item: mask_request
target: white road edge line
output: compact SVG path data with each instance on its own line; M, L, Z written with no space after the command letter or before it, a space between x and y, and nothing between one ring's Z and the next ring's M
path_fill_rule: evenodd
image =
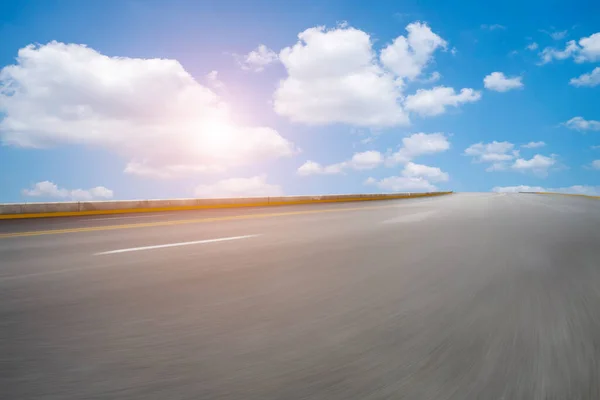
M254 234L248 235L220 238L194 241L174 243L158 245L129 248L115 250L96 253L93 255L106 255L124 253L128 252L150 250L164 248L183 246L199 244L213 243L218 242L238 240L243 239L260 236L260 234Z

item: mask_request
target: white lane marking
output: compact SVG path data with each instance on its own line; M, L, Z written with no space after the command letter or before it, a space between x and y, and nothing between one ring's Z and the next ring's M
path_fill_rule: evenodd
M174 247L201 244L229 241L249 238L259 236L257 233L252 235L248 235L210 239L195 241L174 243L158 245L129 248L115 250L96 253L93 255L104 255L124 253L128 252L149 250Z
M82 218L78 220L81 221L89 221L108 220L124 219L145 218L150 218L160 216L164 216L169 215L171 214L166 214L161 214L144 215L126 216L109 217L95 218Z
M438 210L432 210L430 211L426 211L418 213L408 214L382 221L383 224L396 223L419 222L439 212Z

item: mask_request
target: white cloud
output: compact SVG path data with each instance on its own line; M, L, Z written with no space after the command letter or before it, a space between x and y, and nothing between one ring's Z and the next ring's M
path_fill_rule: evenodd
M560 31L554 31L540 30L540 32L544 33L551 37L551 38L555 40L559 40L563 39L567 36L568 30Z
M289 118L293 121L316 125L334 123L343 123L364 126L390 126L408 123L408 116L398 103L401 93L400 86L393 75L383 70L377 63L371 40L368 34L360 30L343 25L331 30L320 27L310 28L298 35L299 40L294 46L285 48L280 53L279 58L287 70L288 76L282 80L274 94L274 108L278 114Z
M580 87L583 86L592 87L600 85L600 67L595 67L591 72L587 74L583 74L576 78L572 78L569 83L574 86Z
M433 133L429 134L423 133L415 133L402 139L402 145L399 150L389 155L386 160L386 165L391 166L408 162L412 159L421 155L432 154L445 151L450 148L450 144L446 136L442 133Z
M436 34L424 23L414 22L406 27L408 34L397 38L382 49L378 57L369 34L344 24L329 30L324 27L313 27L298 34L299 42L280 51L279 58L289 74L280 83L274 94L274 108L277 113L294 121L314 125L337 123L376 127L395 126L409 123L409 116L403 106L414 105L411 110L426 115L435 115L443 112L445 107L479 99L479 93L469 89L463 89L460 94L455 94L452 88L437 88L433 90L434 108L420 106L429 92L421 92L409 97L410 101L403 104L404 97L403 90L408 81L417 79L432 61L435 50L447 48L447 42ZM433 82L441 77L438 72L434 72L422 82Z
M277 61L278 57L277 53L270 49L266 45L260 44L256 49L250 52L237 61L244 70L250 70L255 72L259 72L263 71L265 67Z
M176 164L157 167L143 163L135 162L129 162L126 166L124 170L125 173L142 177L165 179L169 179L192 174L217 173L223 172L224 168L218 165L210 165Z
M581 47L580 53L575 61L578 62L582 62L586 61L590 62L599 61L600 59L600 32L599 32L587 37L582 38L579 40L579 44Z
M383 156L380 152L376 151L367 151L363 152L354 154L352 158L349 163L351 167L358 170L371 169L377 167L383 163Z
M541 141L533 142L533 141L528 143L520 146L523 148L527 148L529 149L533 148L537 148L545 146L546 144L545 142Z
M407 156L413 157L425 154L431 154L448 150L450 146L450 144L446 137L443 133L433 133L429 134L423 133L416 133L402 139L403 147Z
M0 139L4 144L21 147L43 147L71 144L101 147L130 159L129 172L135 171L132 165L143 166L148 170L165 168L172 170L212 169L216 165L222 168L247 164L257 160L287 156L295 153L294 145L273 129L266 127L247 127L234 123L233 114L225 103L214 92L198 83L176 60L160 59L140 59L105 56L86 46L53 42L46 45L28 46L19 50L17 64L4 67L0 72L0 113L5 114L0 124ZM179 166L193 166L187 169Z
M373 185L383 190L393 192L431 192L437 190L436 186L432 184L427 180L423 178L413 178L401 176L392 176L377 180L371 177L365 181L365 184Z
M212 71L206 75L206 77L208 84L216 90L221 90L225 89L225 84L219 79L218 75L218 71L214 70Z
M382 164L384 160L383 155L377 151L367 151L359 153L355 153L351 159L349 160L338 163L325 166L313 161L307 161L297 169L297 174L301 176L315 175L320 174L325 175L342 174L346 169L363 170L372 169Z
M438 188L431 182L444 182L449 180L449 175L441 170L440 168L408 162L404 167L399 176L391 176L378 180L372 177L368 178L364 183L367 185L373 185L383 190L397 192L415 192L434 191Z
M421 79L420 82L426 84L434 83L435 82L441 79L441 74L437 71L433 71L430 76L424 79Z
M504 26L500 24L492 24L490 25L486 24L482 24L481 27L481 29L493 31L498 30L505 30L508 29Z
M472 157L477 162L494 162L509 161L515 158L514 144L506 141L502 142L494 141L489 143L477 143L470 146L465 150L464 154Z
M441 86L437 86L432 89L419 89L415 94L407 96L405 103L406 109L417 113L423 116L433 116L441 114L445 112L447 106L458 107L460 104L465 103L478 101L481 97L481 93L470 88L463 88L458 95L453 88Z
M550 62L554 59L561 60L567 59L577 53L580 50L575 41L569 41L566 46L564 50L561 51L550 47L546 47L540 54L541 59L540 64L545 64Z
M370 136L360 140L360 143L364 145L366 145L374 142L376 138L374 137L376 136Z
M389 167L401 164L407 164L414 158L423 155L436 153L445 151L450 148L450 144L446 137L443 133L434 133L430 134L422 133L416 133L402 139L402 144L396 152L388 152L386 156L377 151L372 150L359 153L355 153L351 159L338 163L327 165L323 165L313 161L307 161L297 169L297 174L301 176L316 175L324 175L343 174L347 169L362 170L372 169L384 164ZM414 168L427 167L411 163ZM429 170L432 174L434 170Z
M324 166L319 163L310 160L305 162L305 163L297 169L297 174L301 176L318 175L316 174L325 175L329 175L342 174L347 166L347 163L345 162Z
M486 172L503 171L513 170L511 171L529 172L542 177L547 175L549 168L556 164L555 156L549 157L537 154L530 159L519 158L519 151L514 149L514 144L509 142L500 142L494 141L490 143L477 143L472 145L465 150L464 154L472 157L475 162L491 164L486 168ZM545 142L531 142L520 147L529 148L534 148L544 146Z
M25 196L34 197L55 198L67 200L82 201L98 199L109 199L113 197L113 191L105 187L101 186L95 187L87 190L79 189L71 190L59 187L51 181L42 181L33 185L31 189L23 189L21 193Z
M403 36L398 37L389 45L384 48L381 52L380 58L383 65L395 73L398 77L405 78L412 80L418 77L426 66L431 62L434 52L438 49L447 49L447 42L438 35L432 32L428 25L420 22L415 22L410 24L405 28L408 32L407 37Z
M484 77L484 85L487 89L496 91L501 92L505 92L509 90L523 88L522 77L518 77L508 78L501 72L494 72Z
M533 186L521 185L519 186L493 187L492 191L496 192L505 193L528 192L550 192L557 193L578 194L591 195L593 196L600 195L600 186L574 185L574 186L558 188L545 188L538 186Z
M433 182L443 182L449 180L449 175L445 172L443 172L440 168L409 162L405 166L402 172L402 176L410 178L423 178Z
M545 192L546 190L545 188L538 186L517 185L519 186L507 186L503 187L497 186L492 189L493 192L503 193L507 193L530 192Z
M600 170L600 159L598 160L596 160L592 161L591 166L592 168Z
M485 169L486 172L505 171L509 168L509 164L505 162L499 161L497 162L493 162L489 167Z
M600 121L590 120L586 120L578 115L562 124L570 129L582 131L588 131L586 130L596 131L600 131Z
M565 50L561 51L551 47L547 47L540 53L541 59L541 65L550 62L554 59L561 60L572 57L573 57L576 63L589 62L594 62L600 60L600 31L587 37L580 38L579 41L572 40L566 43Z
M556 163L556 161L553 157L549 157L537 154L528 160L521 158L516 159L514 163L511 167L512 169L523 172L530 171L537 175L542 176L546 176L548 172L548 169Z
M194 192L195 196L202 198L225 198L248 197L259 197L282 196L283 192L282 188L277 185L267 183L265 174L248 178L235 178L225 179L209 185L200 185L196 187Z
M526 47L527 49L532 51L537 50L539 46L536 42L533 42L529 44Z
M323 170L323 166L320 164L316 162L309 160L299 167L297 171L298 175L305 176L317 174L321 174Z

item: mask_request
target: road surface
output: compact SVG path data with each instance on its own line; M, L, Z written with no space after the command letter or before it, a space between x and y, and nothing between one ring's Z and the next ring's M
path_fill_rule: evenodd
M144 215L10 221L0 221L0 390L2 399L142 399L286 399L360 400L381 399L600 399L600 201L580 197L490 193L450 195L436 198L238 210L221 210Z

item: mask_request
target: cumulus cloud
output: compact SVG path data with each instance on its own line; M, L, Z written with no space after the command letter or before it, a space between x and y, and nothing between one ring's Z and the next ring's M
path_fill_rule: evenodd
M385 47L381 52L380 58L383 65L395 73L398 77L405 78L412 80L418 77L426 66L431 62L434 52L438 49L447 49L447 42L431 30L427 24L416 22L409 24L406 28L408 36L400 36L395 39L393 43Z
M129 162L126 166L124 170L125 173L142 177L151 178L168 179L175 178L186 175L223 172L225 169L219 165L210 165L176 164L157 167L143 163L135 162Z
M320 163L309 160L297 169L297 174L301 176L318 175L328 175L341 174L347 166L345 162L333 164L325 166L321 165Z
M36 182L30 189L23 189L22 192L23 196L33 197L52 198L66 200L82 201L98 199L109 199L113 197L113 191L103 186L98 186L87 190L79 189L74 189L72 190L59 187L54 183L50 181Z
M549 169L556 164L555 156L549 157L537 154L530 159L519 158L519 151L514 149L514 144L509 142L502 142L494 141L489 143L477 143L470 146L465 150L464 154L473 158L474 162L483 163L489 163L488 172L513 170L511 171L530 172L539 176L546 176ZM530 148L540 147L545 144L542 142L532 142L521 147Z
M508 193L531 192L545 192L546 190L545 188L538 186L517 185L519 186L507 186L503 187L497 186L492 189L493 192L504 193Z
M267 177L263 175L246 178L233 178L225 179L209 185L200 185L196 187L194 192L195 196L202 198L224 198L247 197L258 197L283 196L283 191L281 187L277 185L267 183Z
M457 94L453 88L441 86L430 89L419 89L415 94L407 96L405 102L405 106L407 110L418 113L422 116L433 116L441 114L445 112L447 106L458 107L460 104L478 101L481 97L481 92L468 88L464 88Z
M351 159L349 160L338 163L325 166L313 161L308 161L298 168L297 174L301 176L316 175L320 174L325 175L339 174L343 173L346 169L363 170L371 169L375 168L383 163L384 159L383 155L377 151L367 151L359 153L355 153Z
M360 170L371 169L377 167L383 163L383 156L380 152L376 151L367 151L363 152L354 154L352 158L349 162L350 166L355 169Z
M371 177L364 183L368 185L373 185L384 191L397 192L431 192L437 190L436 186L432 184L424 178L413 178L401 176L392 176L377 180Z
M419 79L419 82L425 84L430 84L436 82L441 79L442 75L437 71L433 71L428 77L421 79Z
M441 132L428 134L424 133L415 133L402 139L403 148L408 156L413 157L425 154L431 154L448 150L450 146L450 144L446 136Z
M541 59L540 64L545 64L550 62L555 59L558 60L563 60L568 58L579 52L579 48L575 41L569 41L566 46L564 50L558 50L555 48L550 47L546 47L540 54Z
M295 45L282 49L278 57L288 72L286 78L282 80L274 94L274 108L277 113L294 121L314 125L337 123L376 127L395 126L409 123L409 116L405 108L403 90L407 82L418 78L432 61L435 50L447 48L446 42L425 24L417 22L407 25L407 36L400 36L383 48L378 56L370 36L365 32L343 24L333 29L318 27L307 29L298 35L299 40ZM447 104L459 105L469 94L454 95L452 88L446 88L453 97L446 100ZM432 82L441 75L434 73L429 78ZM445 110L439 107L434 114L439 114Z
M509 161L514 159L518 153L514 150L514 144L506 141L502 142L494 141L489 143L477 143L470 146L465 150L464 154L473 157L475 162L496 162Z
M351 159L338 163L327 165L323 165L317 162L309 160L297 169L297 174L302 176L315 175L328 175L341 174L349 169L360 170L366 170L375 168L383 164L389 167L401 164L409 164L412 166L407 171L415 171L419 168L423 172L422 165L410 163L411 160L419 156L429 154L433 154L445 151L450 148L450 143L443 133L416 133L402 139L402 144L396 152L390 151L384 155L377 151L372 150L354 154ZM427 170L433 174L439 173L432 170ZM406 176L412 177L415 174ZM445 175L438 175L442 177Z
M572 78L569 83L574 86L581 87L583 86L592 87L600 85L600 67L595 67L590 73L584 74L576 78Z
M516 77L508 78L501 72L494 72L484 77L484 85L487 89L496 91L501 92L505 92L509 90L522 88L524 86L522 82L522 77Z
M542 176L546 176L549 168L555 165L556 161L553 157L549 157L538 154L536 154L529 160L521 158L516 159L514 163L511 167L512 169L525 172L530 171L537 175Z
M528 143L520 146L523 148L527 148L529 149L533 148L537 148L545 146L546 144L545 142L541 141L533 142L533 141Z
M600 121L590 120L585 120L583 117L577 116L563 123L563 125L570 129L581 131L600 131Z
M578 57L574 60L577 62L584 62L586 61L591 62L600 61L600 32L599 32L587 37L582 38L578 41L581 48Z
M572 40L566 43L566 46L564 50L558 50L552 47L546 47L540 54L541 59L540 63L543 64L548 63L555 59L557 60L561 60L573 57L574 61L578 63L589 62L594 62L600 60L600 32L592 34L588 37L583 37L579 39L579 41Z
M539 46L536 42L533 42L529 44L526 47L527 49L532 51L537 50Z
M235 123L233 114L219 96L207 87L200 85L176 60L160 59L139 59L123 57L109 57L83 45L51 42L45 45L31 45L19 50L16 64L4 67L0 72L0 113L5 115L0 124L0 140L6 145L38 148L70 144L102 147L129 159L128 172L158 170L165 168L172 173L177 170L186 171L212 170L216 166L227 168L270 158L289 156L295 153L295 146L270 127L248 127Z
M206 77L208 84L216 90L221 90L225 89L225 84L219 79L218 75L218 71L214 70L212 71L206 75Z
M368 185L373 185L383 190L398 192L412 192L434 191L438 188L431 182L444 182L449 180L449 175L441 170L440 168L408 162L404 167L399 176L392 176L384 178L380 180L370 177L364 183Z
M264 71L265 67L278 61L278 57L277 53L270 49L266 45L260 44L256 49L241 57L238 56L238 62L243 70L250 70L255 72L259 72Z
M407 163L412 159L421 155L432 154L445 151L450 148L450 144L446 136L442 133L433 133L429 134L423 133L415 133L402 139L402 145L397 151L387 155L385 162L389 166Z
M423 178L433 182L444 182L449 180L449 175L445 172L443 172L440 168L409 162L405 166L402 172L403 176L411 178Z
M398 103L401 93L400 87L392 74L385 71L376 61L371 40L368 34L360 30L343 25L327 31L323 26L308 29L298 35L299 41L293 46L284 48L280 53L279 58L287 70L288 76L282 80L274 94L274 107L276 112L294 121L317 125L337 122L362 126L390 126L408 123L408 116Z
M594 195L592 196L600 195L600 186L574 185L574 186L558 188L547 188L536 186L518 185L520 186L508 186L502 187L498 186L493 188L492 191L502 193L532 192L549 192L560 193L575 194Z

